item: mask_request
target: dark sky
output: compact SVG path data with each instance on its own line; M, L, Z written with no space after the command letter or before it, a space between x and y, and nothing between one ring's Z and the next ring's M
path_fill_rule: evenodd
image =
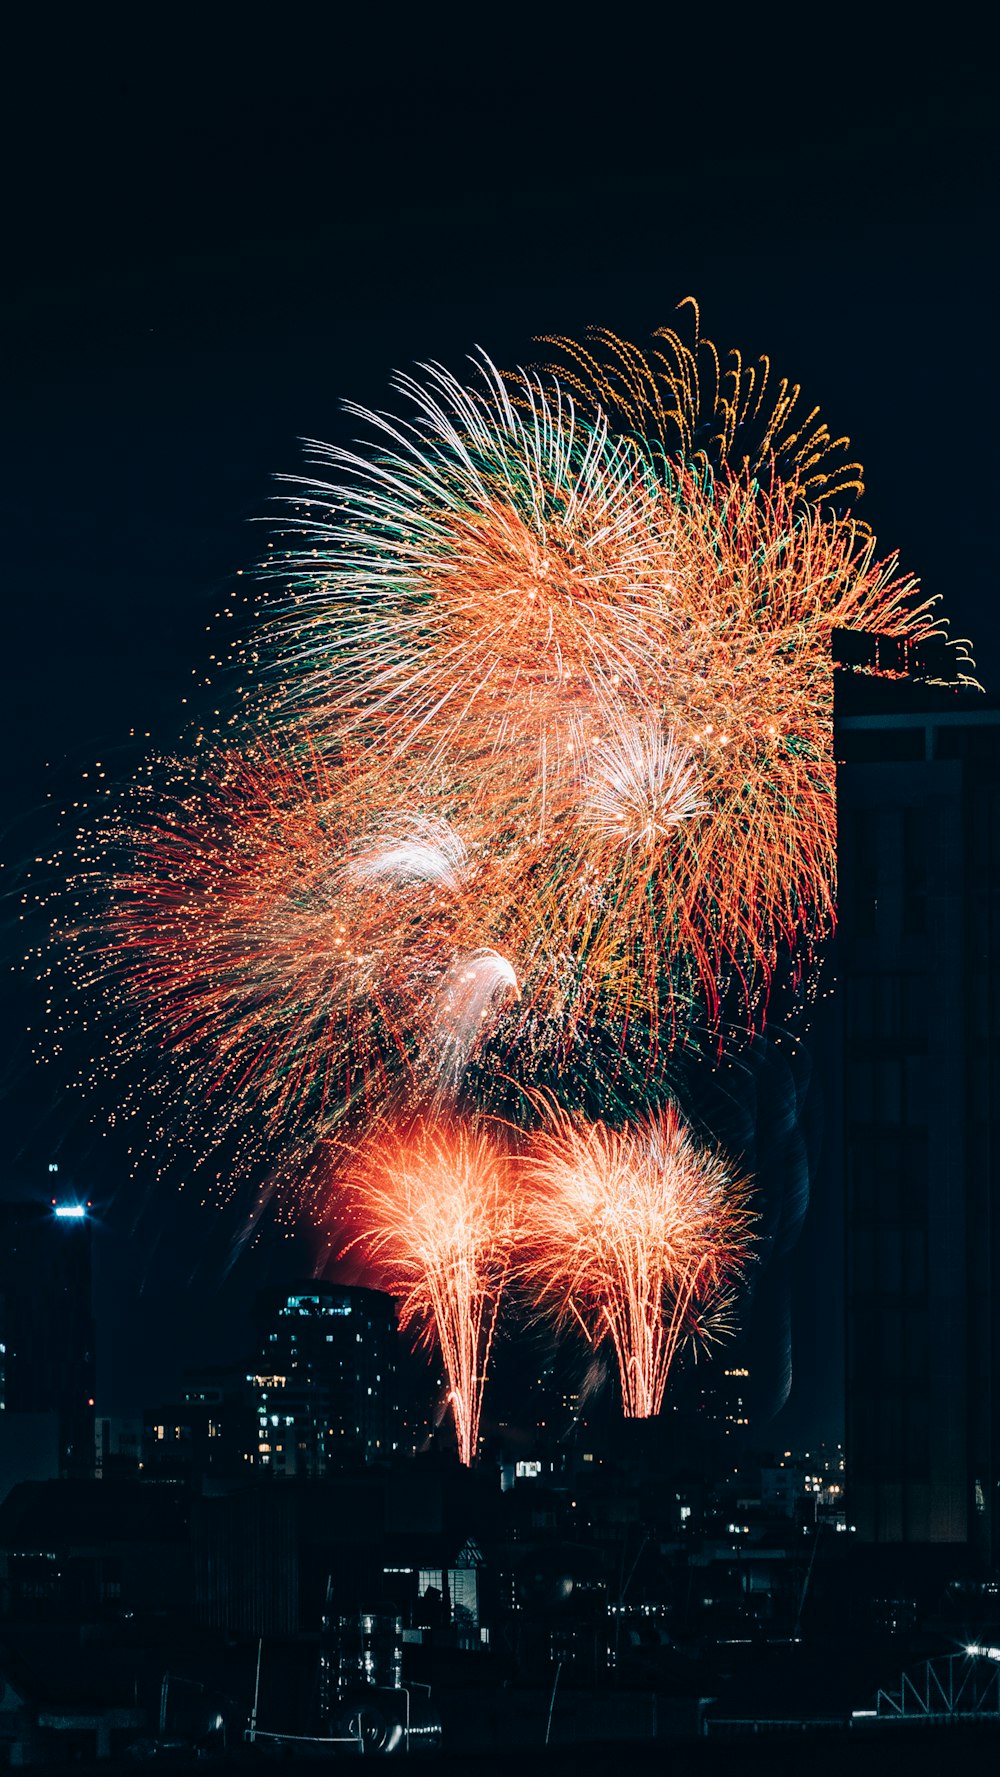
M636 14L588 44L578 22L519 30L512 16L476 14L448 28L374 12L369 32L248 7L206 25L154 8L123 12L118 26L46 15L14 35L7 73L5 342L7 401L2 785L9 949L16 960L16 894L23 865L46 842L45 792L100 759L126 770L131 727L168 747L180 729L212 645L205 628L261 545L247 521L265 511L273 472L298 466L298 435L344 436L340 397L380 404L392 369L434 356L455 367L477 342L503 365L534 357L533 335L601 323L640 341L691 291L716 342L769 353L853 440L868 474L864 514L974 642L984 684L1000 685L1000 640L994 584L996 182L986 69L946 12L931 35L902 38L860 13L733 35L724 12L647 32ZM179 1362L238 1344L245 1298L256 1275L292 1264L288 1247L236 1264L221 1283L234 1228L196 1205L121 1183L119 1161L64 1104L58 1072L39 1077L23 1029L38 1008L19 982L9 1000L2 1126L10 1192L35 1179L52 1151L105 1207L101 1267L102 1407L136 1408L143 1369L167 1387ZM834 1425L837 1359L812 1332L789 1411L789 1433L812 1437ZM838 1273L829 1258L833 1205L816 1202L799 1255L798 1295L836 1333Z

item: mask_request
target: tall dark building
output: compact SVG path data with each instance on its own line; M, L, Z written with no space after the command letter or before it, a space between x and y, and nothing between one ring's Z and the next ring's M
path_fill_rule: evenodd
M399 1442L396 1372L398 1338L394 1300L379 1291L313 1280L288 1290L270 1291L260 1297L257 1309L259 1368L250 1378L257 1412L256 1464L277 1476L324 1476L346 1458L374 1461L391 1456Z
M979 696L904 677L887 680L841 670L837 675L836 755L838 760L839 898L838 969L843 1024L847 1298L846 1441L849 1515L861 1540L881 1544L969 1544L994 1560L1000 1551L1000 711Z
M91 1223L86 1207L75 1202L0 1203L0 1409L11 1426L16 1415L20 1436L27 1441L32 1421L48 1415L55 1425L58 1473L69 1476L93 1476L95 1460L95 1334L91 1296Z

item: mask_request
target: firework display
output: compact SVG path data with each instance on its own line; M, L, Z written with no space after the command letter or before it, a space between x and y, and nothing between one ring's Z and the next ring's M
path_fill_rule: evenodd
M557 1109L531 1138L524 1161L526 1189L523 1274L535 1305L547 1310L561 1327L576 1321L594 1346L609 1338L614 1350L625 1416L647 1418L660 1412L672 1363L685 1342L710 1342L729 1330L728 1311L751 1249L751 1213L748 1182L737 1177L724 1157L698 1145L673 1106L620 1129L583 1123Z
M549 368L502 374L481 354L465 383L437 364L396 380L402 415L347 408L369 440L351 447L310 442L308 475L290 478L228 720L158 787L150 776L80 839L84 855L73 876L75 978L112 1007L111 1063L156 1055L163 1087L181 1062L183 1114L267 1154L322 1142L343 1158L336 1186L361 1222L351 1245L441 1349L462 1460L473 1458L493 1324L512 1255L536 1309L614 1346L626 1414L658 1413L672 1363L685 1342L719 1336L750 1249L748 1187L715 1150L698 1145L670 1100L682 1054L718 1056L762 1028L775 974L802 968L835 919L832 630L858 628L917 641L944 634L932 605L843 504L861 489L860 468L794 386L700 338L662 329L649 355L605 332L580 343L552 338ZM483 1131L487 1110L520 1126L505 1147ZM392 1133L359 1145L358 1129L374 1120ZM510 1165L516 1164L522 1231L515 1231ZM972 664L956 646L955 679Z
M797 456L787 427L764 435L791 465L784 476L775 457L712 467L703 456L612 433L599 406L585 419L560 381L540 375L503 378L484 360L474 390L430 366L424 383L399 379L414 414L408 422L351 409L375 434L372 454L312 444L313 461L331 476L302 481L287 523L290 545L272 564L285 586L257 639L269 723L334 751L349 737L387 803L449 824L469 858L465 884L487 945L508 959L521 985L521 1018L511 1037L563 1054L581 1027L644 1028L651 1059L683 1029L729 1016L759 1021L780 950L813 941L830 927L834 898L831 630L854 627L924 640L940 627L894 559L879 561L867 530L810 500L827 434L811 421Z
M271 754L253 772L245 809L230 753L201 760L203 814L164 835L140 824L134 844L142 867L114 878L112 926L124 968L158 1020L182 1009L181 1036L214 1031L224 1053L252 1050L251 1079L274 1061L267 1097L284 1102L289 1045L264 1025L331 1036L327 1060L339 1079L385 1081L384 1032L402 1062L416 1050L455 1083L497 1016L496 1067L532 1083L540 1066L586 1067L601 1033L650 1075L675 1045L719 1024L759 1026L778 955L815 942L833 920L835 853L830 630L857 626L924 639L935 629L931 610L855 525L808 503L796 478L757 483L748 468L724 474L611 435L604 417L585 424L558 383L501 378L487 365L475 392L434 370L425 388L403 379L417 416L409 425L366 414L384 443L377 455L314 447L345 480L305 487L291 519L299 539L279 567L287 586L255 635ZM225 915L175 970L177 932L190 936L186 899ZM219 899L205 875L227 873L233 856L237 871ZM470 971L481 982L485 1005L463 991ZM345 929L331 937L335 904Z
M448 1398L461 1461L469 1465L476 1453L483 1395L496 1319L510 1264L515 1235L515 1197L504 1152L485 1131L441 1121L433 1124L421 1122L373 1143L348 1170L337 1189L334 1216L352 1215L362 1226L348 1247L360 1250L369 1276L398 1297L401 1327L417 1321L429 1343L436 1336L447 1378Z

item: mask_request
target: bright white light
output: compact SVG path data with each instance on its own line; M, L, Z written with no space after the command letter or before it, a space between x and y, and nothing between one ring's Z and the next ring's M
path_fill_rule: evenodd
M55 1208L55 1214L57 1218L78 1220L86 1218L86 1207L82 1205L60 1205Z

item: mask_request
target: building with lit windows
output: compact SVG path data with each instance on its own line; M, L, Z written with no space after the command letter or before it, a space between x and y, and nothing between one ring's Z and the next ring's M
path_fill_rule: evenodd
M902 676L889 679L840 670L837 678L835 740L838 769L839 928L837 946L843 1043L846 1216L846 1438L848 1515L862 1541L877 1544L968 1544L995 1561L1000 1543L1000 1285L1000 710L978 694L941 687L933 661L879 659ZM885 640L852 635L837 645L841 665L869 667Z
M333 1471L343 1461L387 1459L398 1447L397 1352L398 1336L394 1301L388 1295L369 1289L315 1281L286 1290L268 1292L259 1298L257 1310L258 1365L248 1378L256 1416L256 1465L278 1477L318 1477Z
M51 1428L54 1474L80 1478L93 1476L95 1460L95 1333L91 1295L91 1223L86 1204L68 1200L0 1203L0 1415L7 1429L0 1437L21 1447L3 1451L4 1468L15 1479L19 1454L25 1454L39 1431Z
M707 1377L698 1390L696 1408L698 1421L705 1427L710 1428L723 1437L745 1443L749 1435L750 1419L750 1369L744 1360L730 1363L716 1362L709 1365Z
M185 1373L178 1399L145 1409L141 1424L141 1462L146 1474L199 1477L220 1480L246 1477L250 1455L256 1456L257 1426L244 1366L238 1370L216 1369Z

